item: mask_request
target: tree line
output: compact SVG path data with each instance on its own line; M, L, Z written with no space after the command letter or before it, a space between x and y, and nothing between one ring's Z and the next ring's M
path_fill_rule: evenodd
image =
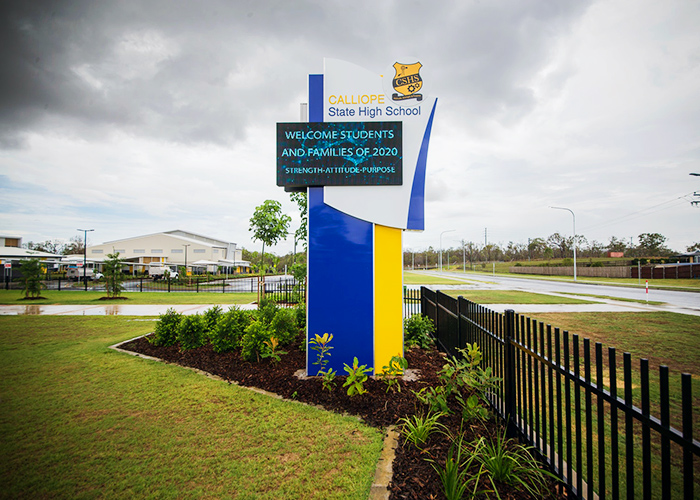
M529 239L527 244L510 242L506 245L490 243L485 245L463 240L459 246L442 249L442 261L444 265L467 262L520 261L537 261L553 259L565 259L573 257L574 241L573 235L568 237L556 232L546 238L540 237ZM601 258L608 257L610 252L621 253L627 258L665 258L681 253L670 249L666 246L667 238L659 233L643 233L638 236L636 244L625 238L611 237L608 243L604 244L594 240L590 241L583 235L577 235L576 253L578 258ZM433 267L439 265L440 250L431 246L426 249L408 249L404 251L404 266ZM688 252L700 250L700 243L695 243L684 250Z

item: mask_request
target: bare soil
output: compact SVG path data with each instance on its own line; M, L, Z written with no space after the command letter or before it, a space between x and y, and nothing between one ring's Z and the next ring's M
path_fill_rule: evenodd
M360 417L366 424L381 428L400 424L400 419L427 411L412 392L426 387L439 385L437 373L445 363L444 357L436 350L410 349L405 354L409 368L420 372L418 381L401 381L401 392L388 390L383 380L370 378L365 384L368 393L350 398L342 386L346 377L336 377L336 388L331 392L324 390L319 378L300 378L294 374L305 367L306 354L296 346L284 347L287 352L277 364L267 360L251 363L240 358L237 352L217 354L208 346L181 352L178 346L156 347L144 337L122 345L123 349L159 358L172 363L195 368L214 374L232 383L263 389L289 399L320 406L328 410ZM390 488L390 499L445 499L439 477L429 460L440 466L444 465L451 440L445 433L434 433L422 451L400 438L393 467L394 476ZM467 442L481 437L492 438L502 432L502 427L495 418L471 424L461 424L459 407L451 400L453 414L440 420L454 436L461 430ZM506 484L497 484L500 499L532 499L526 492ZM552 483L550 498L566 498L566 493ZM497 498L492 492L478 498ZM479 490L487 489L485 484L480 486Z

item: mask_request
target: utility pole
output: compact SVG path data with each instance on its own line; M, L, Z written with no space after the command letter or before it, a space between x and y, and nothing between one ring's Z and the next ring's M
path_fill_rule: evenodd
M183 244L183 245L185 248L185 257L184 261L185 265L185 276L188 276L187 269L187 255L188 247L191 245L189 244ZM191 279L190 277L189 283L191 284ZM235 261L234 264L235 266Z

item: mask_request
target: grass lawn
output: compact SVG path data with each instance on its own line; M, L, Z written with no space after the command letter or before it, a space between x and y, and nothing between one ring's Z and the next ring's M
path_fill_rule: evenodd
M607 300L612 300L616 301L637 303L653 305L663 305L665 302L655 301L650 301L637 299L633 299L617 297L603 295L575 293L559 292L560 293L570 295L583 296L602 299Z
M443 293L455 297L462 296L467 299L480 304L590 304L595 302L571 298L559 297L550 295L517 291L491 290L443 290Z
M115 352L106 346L148 332L153 324L126 317L0 317L0 436L0 476L3 487L2 498L118 498L141 497L166 498L348 498L367 499L383 438L382 433L353 419L295 403L285 402L199 375L189 370Z
M125 292L120 295L129 299L117 302L127 304L229 304L247 304L257 300L257 293L223 293L203 292L199 293L187 292ZM113 303L99 300L106 296L106 292L80 291L63 291L43 290L41 294L47 300L31 301L20 300L24 297L22 291L12 290L0 290L0 305L26 305L30 304L49 305L71 305L76 304L103 305Z
M659 400L659 365L669 366L670 378L671 410L672 425L681 429L680 412L680 373L690 373L693 378L694 407L700 407L700 317L666 312L637 312L609 313L546 313L534 315L532 318L578 335L582 347L584 337L591 340L591 355L593 360L594 344L599 341L602 345L607 379L609 375L609 368L607 364L607 348L612 347L616 348L618 365L618 380L622 380L622 365L623 353L630 352L633 364L633 375L639 372L639 359L648 359L650 370L650 395L653 402ZM641 391L637 376L634 383L634 398L641 398ZM700 422L700 416L696 412L693 419ZM639 399L635 399L635 404L639 403Z
M649 359L649 387L650 413L658 418L660 414L660 403L659 365L669 366L669 408L671 426L679 430L683 428L681 408L681 373L692 374L692 405L696 410L700 405L700 317L666 312L646 312L642 313L558 313L536 314L535 319L579 335L581 355L581 375L583 375L583 338L590 338L591 366L592 381L596 381L595 352L595 342L601 342L603 349L603 385L609 390L611 370L608 360L608 347L616 347L618 394L621 398L624 394L623 371L623 353L630 352L632 361L632 392L634 406L642 408L640 366L640 358ZM658 433L652 432L650 441L653 498L661 498L660 483L660 441ZM681 486L682 454L679 446L671 444L671 456L672 498L682 498ZM635 475L636 495L641 494L642 474L641 460L642 454L642 433L640 424L634 423ZM596 397L593 396L592 428L597 430L598 418L595 411ZM606 464L610 464L610 435L606 433ZM594 475L597 475L598 444L593 444L594 466ZM620 470L621 498L625 496L624 470ZM697 428L700 418L697 411L693 411L693 428ZM624 416L618 426L622 440L625 434ZM700 466L695 460L695 488L700 487L697 474ZM604 419L608 432L611 424L609 412L606 411ZM608 481L607 490L609 494L611 486ZM620 448L624 450L623 440Z
M408 271L403 271L403 283L406 285L411 285L444 284L455 285L468 283L468 280L460 279L458 280L421 274Z

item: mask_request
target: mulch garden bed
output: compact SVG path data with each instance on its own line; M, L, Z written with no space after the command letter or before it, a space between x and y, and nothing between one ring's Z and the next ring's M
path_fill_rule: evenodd
M286 398L321 406L328 410L360 417L366 424L381 428L398 424L402 417L425 413L425 409L412 392L426 387L439 385L437 373L445 363L445 358L436 350L410 349L405 354L409 369L418 371L420 379L413 381L401 381L401 392L392 391L386 392L386 385L382 380L370 378L365 384L366 394L350 397L342 386L345 377L337 377L334 392L324 391L319 378L302 379L295 374L306 365L306 354L294 345L283 348L288 352L279 363L272 363L268 360L252 363L241 359L237 352L217 354L208 346L181 352L178 346L160 347L150 344L145 336L120 346L126 350L160 358L169 362L202 370L243 386L256 387L279 395ZM428 459L432 459L440 466L444 464L451 441L445 434L434 433L422 452L400 437L393 468L393 480L390 486L390 499L445 499L440 480ZM493 438L503 431L496 419L469 425L461 424L460 411L456 406L452 415L440 420L455 436L461 428L467 443L480 437ZM498 493L501 499L528 499L533 498L524 491L504 484L498 484ZM553 498L567 498L553 482L549 491ZM488 494L479 498L498 498L494 495Z

